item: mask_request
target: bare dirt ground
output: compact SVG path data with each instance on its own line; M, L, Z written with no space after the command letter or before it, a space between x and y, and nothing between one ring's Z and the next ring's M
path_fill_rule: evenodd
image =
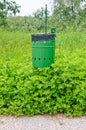
M63 114L60 114L51 116L47 115L40 115L32 117L22 116L18 117L10 116L5 116L1 115L0 118L0 130L86 130L86 116L71 118L69 118L63 115Z

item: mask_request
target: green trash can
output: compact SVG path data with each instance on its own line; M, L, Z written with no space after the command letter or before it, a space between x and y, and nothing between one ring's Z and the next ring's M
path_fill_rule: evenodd
M40 68L48 67L49 66L53 63L54 63L55 53L55 34L32 34L32 61L33 67Z

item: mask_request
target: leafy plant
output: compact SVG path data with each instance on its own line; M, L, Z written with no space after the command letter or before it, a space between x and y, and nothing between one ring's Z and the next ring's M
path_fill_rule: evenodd
M61 33L60 32L57 36L56 45L56 54L55 63L53 64L49 67L42 69L33 68L31 62L31 44L27 42L30 41L30 34L28 38L28 34L23 32L22 33L16 32L11 32L5 33L7 32L2 32L0 35L2 35L0 42L1 49L0 50L0 83L0 114L10 114L18 116L21 115L25 114L31 116L38 114L42 114L49 113L47 114L63 113L69 116L76 116L85 115L86 113L86 54L85 35L80 33L78 32L74 33L70 32L65 32L65 34ZM74 40L76 36L77 40ZM4 40L4 35L6 36ZM79 37L80 35L81 34L81 37ZM3 45L2 43L3 40Z

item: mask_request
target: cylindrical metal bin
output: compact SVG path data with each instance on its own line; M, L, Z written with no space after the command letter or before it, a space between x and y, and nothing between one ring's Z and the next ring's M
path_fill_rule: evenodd
M55 52L55 34L32 34L32 63L34 67L38 68L42 68L50 66L53 62L54 64Z

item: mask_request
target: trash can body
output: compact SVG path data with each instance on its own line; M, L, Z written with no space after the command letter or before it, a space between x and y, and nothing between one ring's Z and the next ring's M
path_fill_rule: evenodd
M34 67L38 68L42 68L50 66L53 62L54 64L55 52L55 34L33 34L32 37L32 63Z

